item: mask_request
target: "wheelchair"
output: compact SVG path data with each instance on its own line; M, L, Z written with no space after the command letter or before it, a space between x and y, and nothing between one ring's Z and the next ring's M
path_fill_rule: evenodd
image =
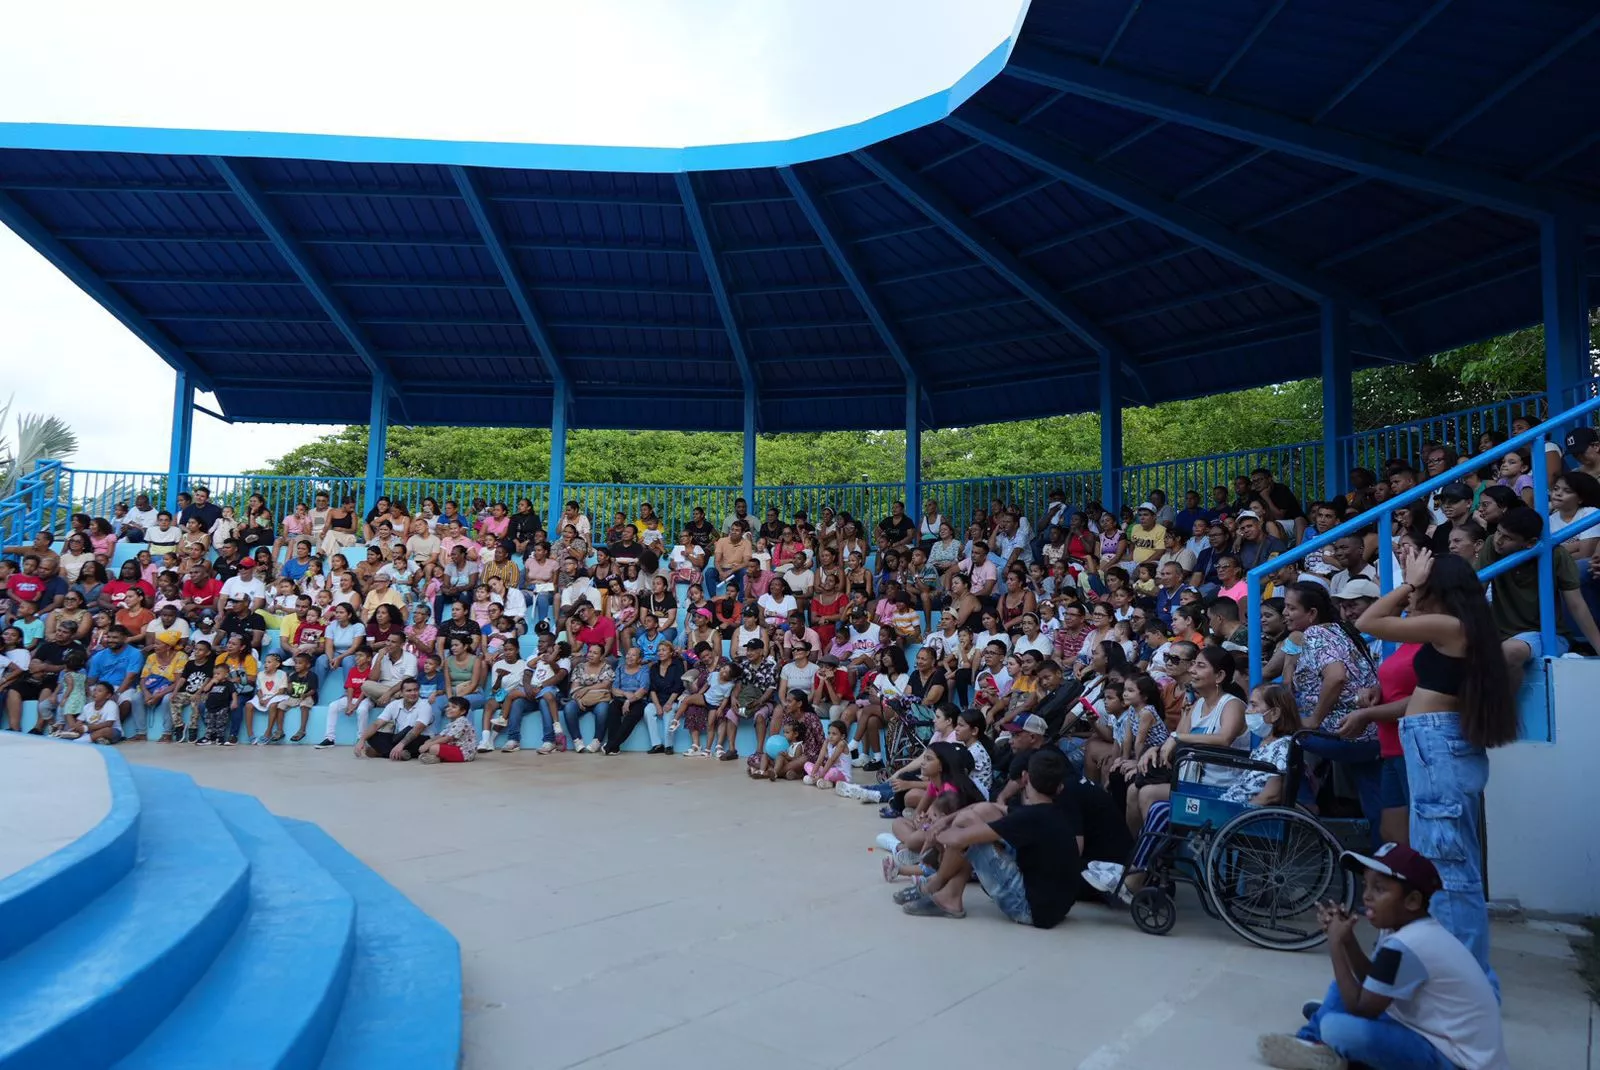
M1317 921L1318 905L1328 901L1354 910L1359 892L1358 878L1340 864L1340 855L1350 847L1367 849L1369 824L1360 818L1318 816L1310 811L1300 733L1291 743L1282 797L1295 802L1258 807L1223 801L1200 783L1178 779L1185 765L1278 773L1276 768L1235 749L1201 745L1181 745L1174 755L1170 823L1152 852L1144 886L1132 896L1130 911L1135 925L1143 932L1163 936L1176 925L1175 889L1179 882L1194 886L1203 909L1249 942L1267 949L1293 951L1320 946L1326 938Z

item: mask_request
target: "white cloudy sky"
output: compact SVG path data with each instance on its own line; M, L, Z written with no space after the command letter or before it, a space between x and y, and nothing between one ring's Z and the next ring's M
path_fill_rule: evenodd
M948 87L1011 33L1024 0L527 0L519 5L462 0L450 5L313 0L278 0L265 20L259 8L200 0L169 0L157 9L115 0L83 0L67 5L28 5L13 13L0 44L0 121L270 130L606 145L695 145L785 138L858 121ZM82 438L78 466L127 470L164 469L174 381L167 366L13 234L0 225L0 362L17 410L56 413L71 420ZM196 418L193 464L201 470L239 472L327 430L304 426L229 426L201 415Z

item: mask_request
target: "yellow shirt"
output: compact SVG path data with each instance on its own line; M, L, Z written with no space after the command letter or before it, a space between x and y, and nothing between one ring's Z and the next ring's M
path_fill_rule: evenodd
M1131 551L1131 560L1136 564L1158 557L1163 552L1167 530L1164 525L1157 524L1147 530L1136 522L1126 531Z

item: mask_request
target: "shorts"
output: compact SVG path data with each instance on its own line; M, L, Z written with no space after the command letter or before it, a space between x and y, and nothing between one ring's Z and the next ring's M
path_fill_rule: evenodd
M1031 926L1032 918L1023 880L1013 849L1003 842L978 844L967 849L966 858L984 890L1008 918L1018 924Z
M9 690L19 695L21 701L26 702L38 700L44 686L44 682L23 674L9 686Z
M116 702L120 704L125 702L130 704L141 699L136 688L131 688L118 693L114 697Z
M1542 636L1539 631L1530 631L1517 634L1509 638L1527 643L1530 649L1530 660L1537 660L1544 656L1555 657L1560 657L1567 653L1570 648L1568 640L1560 634L1556 635L1554 649L1547 651L1543 649Z
M1380 789L1380 805L1382 809L1408 809L1410 800L1409 787L1405 756L1401 755L1382 759Z
M438 752L441 762L450 763L463 763L467 760L463 753L456 744L446 743L441 743L438 748Z

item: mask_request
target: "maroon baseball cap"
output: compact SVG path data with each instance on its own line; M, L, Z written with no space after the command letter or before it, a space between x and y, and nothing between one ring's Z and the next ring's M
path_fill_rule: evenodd
M1442 881L1433 863L1412 848L1391 842L1383 844L1370 856L1348 851L1342 853L1341 862L1347 868L1353 870L1373 870L1384 874L1428 895L1442 889Z

